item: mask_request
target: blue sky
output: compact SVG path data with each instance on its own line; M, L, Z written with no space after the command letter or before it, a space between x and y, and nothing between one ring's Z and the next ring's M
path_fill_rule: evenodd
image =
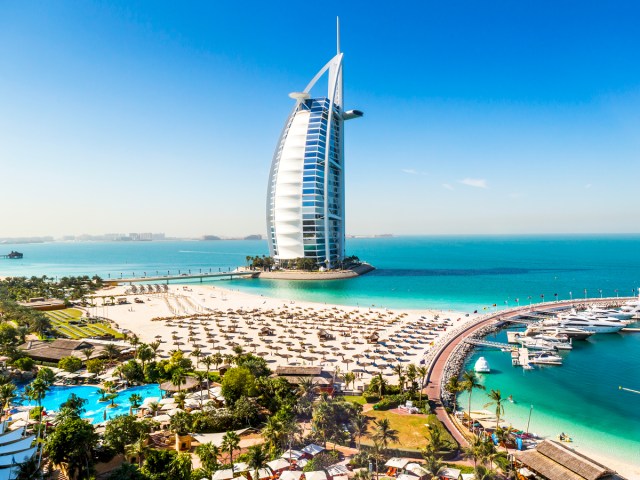
M355 234L545 233L640 232L640 215L636 195L640 166L640 31L637 27L640 7L636 2L555 1L429 2L89 2L0 2L0 236L148 231L180 235L265 233L264 206L268 171L276 141L293 102L286 95L302 88L335 52L335 16L341 16L346 107L363 109L366 117L346 124L347 233Z

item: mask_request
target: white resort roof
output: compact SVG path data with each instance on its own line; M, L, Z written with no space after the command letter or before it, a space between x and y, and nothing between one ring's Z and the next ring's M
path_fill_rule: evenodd
M326 472L321 470L322 471L319 471L305 472L305 479L308 480L327 480L327 476Z
M325 450L325 448L317 445L315 444L310 444L308 445L302 449L302 452L308 454L312 456L314 456Z
M388 467L401 469L405 467L409 462L409 460L397 457L393 457L388 460L384 465Z
M300 471L291 471L287 470L289 471L284 471L280 476L280 480L300 480L304 472Z
M291 465L288 460L287 460L283 458L279 458L272 461L266 463L266 464L271 470L276 471L281 470L287 468Z
M440 472L439 476L442 477L449 479L458 480L461 470L452 468L445 468Z
M233 478L234 474L232 469L225 469L223 470L219 470L215 471L212 477L212 480L230 480Z

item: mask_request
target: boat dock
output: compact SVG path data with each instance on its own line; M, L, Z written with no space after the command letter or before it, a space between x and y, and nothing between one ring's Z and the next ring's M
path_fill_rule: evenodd
M512 360L512 365L514 366L529 367L529 350L526 348L518 348L517 350L513 350L511 354Z
M481 346L493 348L497 348L503 350L514 350L515 347L506 343L492 341L484 340L473 338L467 338L463 340L466 343L478 346Z
M163 282L168 284L171 280L187 281L199 279L201 283L206 279L230 279L246 277L252 278L257 276L261 272L257 271L229 271L227 272L217 272L203 273L168 275L163 275L136 277L126 277L115 279L104 279L105 284L116 285L139 283L152 283Z

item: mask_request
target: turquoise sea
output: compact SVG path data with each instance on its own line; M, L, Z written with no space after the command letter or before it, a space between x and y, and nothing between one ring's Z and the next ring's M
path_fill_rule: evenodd
M359 278L341 281L299 282L256 280L221 281L220 286L275 297L331 303L423 309L430 308L480 311L544 300L576 298L606 296L631 296L640 286L640 236L625 236L403 237L348 239L347 251L374 265L378 270ZM483 351L495 372L483 379L487 388L500 389L505 396L512 395L516 403L505 405L507 418L524 428L532 404L531 431L553 436L564 430L574 438L576 447L587 452L598 452L626 465L640 464L640 395L618 390L618 385L640 390L640 333L595 336L569 353L563 366L538 368L529 372L511 367L508 355L494 351ZM266 241L169 241L165 242L81 243L60 243L0 245L0 254L15 250L25 253L24 260L0 260L0 276L94 274L113 277L147 274L227 270L245 264L245 256L267 254ZM475 392L472 398L475 408L480 408L487 402L483 392ZM477 353L468 361L475 362Z

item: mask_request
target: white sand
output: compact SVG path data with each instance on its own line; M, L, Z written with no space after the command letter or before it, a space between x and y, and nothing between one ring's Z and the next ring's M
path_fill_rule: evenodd
M97 301L98 306L89 309L91 314L109 318L121 329L134 333L146 344L160 338L163 343L159 350L160 355L168 355L169 351L179 348L187 353L193 352L195 343L206 356L220 351L223 355L232 353L233 343L241 345L245 351L264 356L272 368L282 365L323 365L327 370L354 371L365 381L381 370L391 384L397 381L397 375L393 373L392 366L418 364L434 342L453 328L472 320L477 316L456 312L442 312L431 310L394 310L330 305L307 302L296 302L249 294L208 285L170 285L168 294L127 294L130 304L103 307L101 299ZM121 298L129 287L119 286L96 294ZM367 342L365 336L378 331L382 345ZM322 329L335 336L333 340L320 341L318 334ZM264 326L274 329L274 334L269 336L257 335ZM143 300L144 304L132 303L135 297ZM166 319L151 321L159 316Z

